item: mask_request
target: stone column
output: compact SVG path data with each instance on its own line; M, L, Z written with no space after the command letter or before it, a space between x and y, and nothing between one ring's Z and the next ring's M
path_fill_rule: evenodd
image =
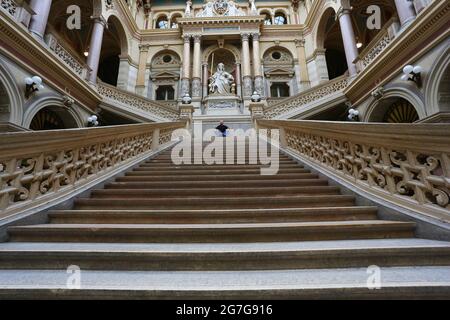
M253 93L251 71L250 59L249 38L249 34L242 34L242 52L243 82L243 96L247 98L251 97L252 93Z
M255 79L254 81L254 85L255 91L259 93L258 94L262 96L263 94L263 79L261 67L260 46L260 37L259 33L256 33L252 35L253 41L253 57L254 75Z
M400 22L402 28L407 25L415 19L416 15L413 2L412 1L404 0L395 0L395 3Z
M241 68L241 64L242 63L238 62L236 64L236 80L235 78L236 86L236 92L238 96L242 98L242 89Z
M305 40L303 39L296 39L295 42L298 52L298 60L300 71L300 77L299 88L302 90L308 89L310 86L310 82L306 58L305 44Z
M180 94L183 98L185 95L190 93L190 78L191 56L191 52L190 43L191 35L183 35L184 42L183 61L183 70L181 82L181 90Z
M95 84L97 81L97 77L100 58L103 38L104 30L106 26L106 20L102 17L94 17L94 24L90 42L89 55L87 60L87 64L91 70L89 81Z
M44 37L47 24L50 11L51 10L52 0L30 0L30 7L36 14L32 16L29 29L32 33L36 35L40 38Z
M139 45L140 52L139 59L139 63L137 79L136 86L136 94L140 95L144 95L145 90L146 76L146 68L148 56L149 48L150 47L147 43L146 45Z
M202 66L201 59L201 35L195 35L194 38L194 50L192 84L192 96L193 98L197 98L201 97L201 86L202 88L201 79L201 70Z
M208 92L209 76L208 64L207 62L203 62L202 67L203 65L203 97L206 98L204 97L208 96Z
M355 36L352 24L351 15L351 10L347 9L341 8L338 13L338 18L340 23L342 38L343 38L345 53L349 70L350 76L356 75L357 71L356 66L353 62L355 61L358 55L358 49L357 51Z

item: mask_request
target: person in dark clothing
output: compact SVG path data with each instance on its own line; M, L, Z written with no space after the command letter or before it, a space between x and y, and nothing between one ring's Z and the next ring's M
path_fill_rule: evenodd
M227 131L229 129L225 124L224 126L224 121L222 120L221 119L220 124L216 129L217 130L221 133L223 137L226 137Z

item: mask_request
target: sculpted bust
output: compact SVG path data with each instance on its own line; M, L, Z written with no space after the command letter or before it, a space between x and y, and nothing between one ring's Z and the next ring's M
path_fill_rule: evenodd
M210 85L209 83L210 92L214 94L230 94L231 92L232 85L234 82L234 77L229 73L225 71L225 67L223 63L219 63L218 68L217 66L217 71L210 79Z

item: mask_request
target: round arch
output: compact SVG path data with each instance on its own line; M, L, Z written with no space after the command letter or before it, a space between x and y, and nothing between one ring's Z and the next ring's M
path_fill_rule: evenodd
M378 100L372 97L367 109L364 115L363 120L365 122L374 122L374 119L378 119L380 114L385 109L387 109L387 104L392 101L396 99L403 99L409 102L413 106L419 117L420 120L426 117L425 107L423 101L419 96L407 89L402 87L395 87L384 90L382 99Z
M7 96L9 112L9 117L8 121L17 125L21 125L23 116L23 109L22 107L24 103L23 96L12 74L7 67L0 61L0 83L6 96Z
M235 46L231 45L224 45L223 48L216 44L209 47L203 52L202 61L204 62L208 61L211 54L215 51L220 49L224 49L231 52L233 55L237 63L241 61L241 54L240 52Z
M111 12L107 17L107 21L109 26L113 26L120 42L121 51L121 55L128 55L129 53L129 41L128 36L123 25L119 16L114 12Z
M330 17L330 16L334 15L339 11L335 4L331 2L328 2L324 4L318 17L320 17L314 27L313 30L314 48L320 49L324 49L324 45L326 37L326 31L327 23Z
M80 128L84 128L84 121L82 115L77 112L74 108L70 108L64 105L62 97L58 96L46 96L34 102L28 109L24 116L23 127L30 128L33 120L38 113L42 110L46 108L51 108L56 112L60 112L65 114L68 118L64 119L73 127Z
M440 101L440 96L444 94L450 94L448 86L449 77L450 69L450 47L447 47L440 55L436 60L436 63L432 67L429 73L429 77L427 81L425 87L426 106L430 109L426 110L429 116L430 115L440 112L450 112L450 107L448 104L446 105Z
M289 53L291 55L292 59L295 59L295 55L294 54L289 47L288 47L284 45L281 44L273 46L266 48L263 52L262 57L265 57L270 51L275 50L285 51Z
M154 60L156 58L161 55L166 54L170 54L174 55L181 63L181 56L182 56L181 52L177 52L174 48L169 48L171 49L162 49L153 53L154 54L149 54L147 61L147 65L149 63L151 64Z

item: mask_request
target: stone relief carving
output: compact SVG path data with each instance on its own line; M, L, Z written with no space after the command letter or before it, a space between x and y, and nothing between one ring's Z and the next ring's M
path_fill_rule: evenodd
M202 11L197 14L197 17L204 17L237 16L245 16L245 12L238 8L235 2L231 0L208 0L208 2L203 5Z

